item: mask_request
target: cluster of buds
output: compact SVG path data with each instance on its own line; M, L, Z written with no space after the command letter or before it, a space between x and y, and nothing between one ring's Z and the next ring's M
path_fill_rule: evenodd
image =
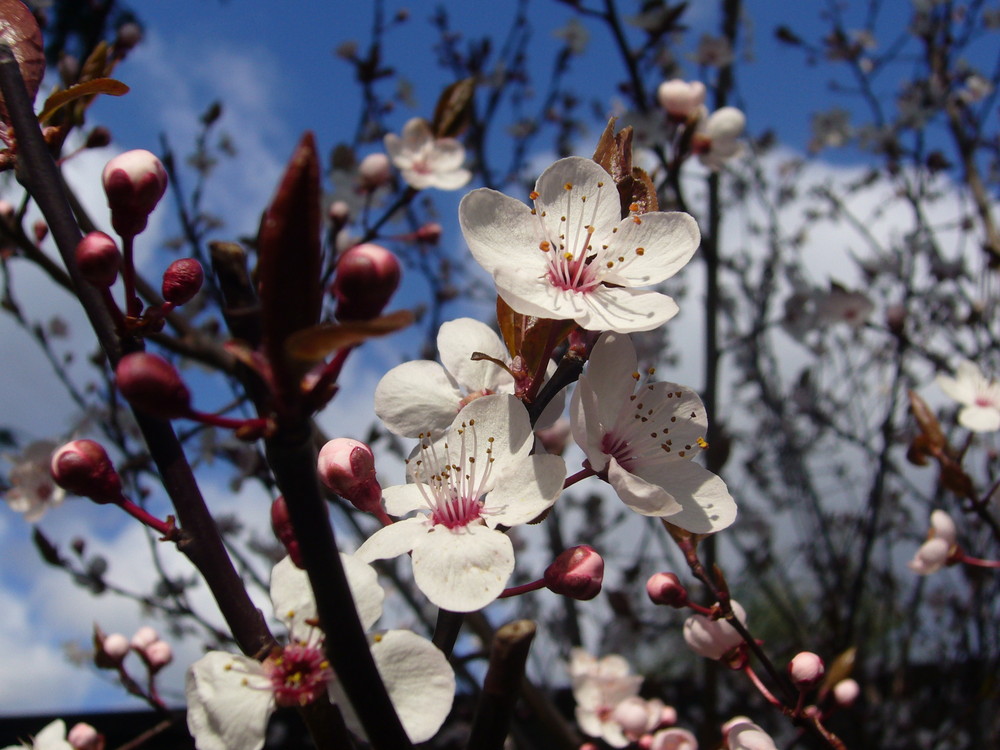
M134 652L140 657L150 674L155 674L171 663L173 657L171 645L161 638L155 629L149 626L141 626L130 639L120 633L105 634L95 625L94 637L95 651L94 655L95 665L102 669L122 670L125 659L129 653Z
M706 88L700 81L689 82L678 79L662 82L657 91L658 102L666 114L668 121L675 128L677 156L678 162L689 154L696 154L703 164L713 170L720 169L724 162L738 155L742 150L741 138L746 124L745 114L733 107L723 107L710 114L705 106Z
M121 238L124 252L120 252L114 240L102 232L91 232L79 243L75 251L76 262L82 276L102 293L105 304L116 321L122 334L137 334L161 329L165 316L176 307L190 301L201 288L204 281L204 272L199 262L190 258L176 260L165 272L162 283L163 304L145 311L136 291L136 275L133 254L134 238L146 228L150 214L165 194L168 178L164 166L156 156L146 150L132 150L119 155L108 162L102 174L102 181L110 210L112 227ZM117 280L120 272L124 282L126 316L122 314L111 296L110 288Z

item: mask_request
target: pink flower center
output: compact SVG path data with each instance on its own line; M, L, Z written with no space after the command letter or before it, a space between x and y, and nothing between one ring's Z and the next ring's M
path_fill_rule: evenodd
M333 673L323 652L318 646L300 645L288 645L279 654L267 658L263 664L266 675L270 681L277 705L285 707L309 705L326 692L328 682L333 678Z
M474 430L475 420L471 419L457 430L460 443L456 452L452 450L446 441L441 448L431 442L429 434L420 436L422 442L419 456L413 459L411 473L431 513L432 522L452 530L460 529L481 520L483 513L483 498L491 487L492 445L495 439L491 436L487 437L484 446L479 445L482 439Z

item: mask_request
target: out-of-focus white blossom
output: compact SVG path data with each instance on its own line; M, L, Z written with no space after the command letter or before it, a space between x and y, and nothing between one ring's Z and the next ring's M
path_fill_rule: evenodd
M435 138L428 122L421 118L413 118L405 124L401 137L391 133L384 136L384 145L394 165L399 169L408 185L417 190L432 188L444 190L456 190L468 183L472 175L470 171L462 167L465 157L465 149L459 141L453 138Z
M968 429L977 432L988 432L1000 429L1000 384L995 380L985 377L979 367L973 362L966 360L959 364L955 377L940 374L935 380L946 395L963 405L958 416L959 423Z

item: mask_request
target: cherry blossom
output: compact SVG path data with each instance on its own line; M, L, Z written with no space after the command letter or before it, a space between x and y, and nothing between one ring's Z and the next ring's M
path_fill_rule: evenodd
M280 706L306 706L325 694L339 706L349 727L360 734L362 729L323 652L321 631L315 626L317 612L307 575L286 557L272 571L271 596L277 618L289 628L289 643L260 662L243 656L213 650L192 665L187 676L188 726L199 750L259 749L263 747L268 718ZM454 675L445 657L432 643L409 631L393 630L375 635L371 645L373 657L406 732L415 743L425 741L437 732L450 710L455 688ZM363 627L369 629L381 615L384 594L371 567L350 556L341 555Z
M1000 429L1000 382L986 378L975 363L967 360L959 364L955 377L940 374L935 380L946 395L963 405L958 416L959 423L968 429L977 432L988 432Z
M751 721L746 717L735 717L724 725L723 730L727 750L777 750L774 740L762 728Z
M31 743L7 746L4 750L46 750L74 750L73 746L66 740L66 726L64 720L58 719L47 725L35 735Z
M573 438L585 452L590 467L609 482L626 505L641 515L667 518L672 524L696 533L716 532L728 526L735 520L736 507L724 481L690 459L708 445L704 439L707 423L704 407L698 395L684 386L665 382L638 385L636 350L627 336L605 332L595 345L585 372L580 378L571 405Z
M481 609L500 595L514 569L514 552L510 539L496 527L529 523L552 505L562 488L566 468L561 458L550 455L529 455L534 441L526 409L513 395L497 394L477 398L458 415L443 440L434 441L426 432L419 446L407 462L409 484L384 489L386 512L399 517L418 510L419 514L380 529L359 548L356 556L365 561L392 558L412 551L414 582L433 604L450 611L465 612Z
M53 441L42 440L29 443L20 454L7 456L12 465L9 477L11 486L5 493L4 498L12 510L24 514L25 521L34 522L40 519L48 509L59 505L65 497L65 491L56 484L50 474L50 461L53 453L58 447Z
M628 745L630 741L621 725L614 717L614 710L623 702L637 695L643 680L641 676L631 674L630 666L624 658L618 655L611 655L598 659L582 649L576 648L571 653L569 668L573 693L576 703L575 716L580 729L587 735L600 738L613 747L620 748Z
M660 283L677 273L690 259L700 243L700 233L694 218L682 212L633 213L622 220L620 202L613 178L595 162L578 156L558 160L541 174L531 195L534 208L493 190L482 188L467 194L459 206L460 226L473 257L493 276L499 296L518 313L552 319L573 320L586 330L627 332L652 330L673 317L679 309L671 298L658 292L638 289Z
M913 559L907 564L910 570L920 575L929 575L939 571L945 567L957 545L957 530L953 520L944 510L934 510L931 515L928 537L915 554Z
M746 118L742 111L733 107L722 107L700 121L692 142L692 147L703 164L713 171L721 169L725 162L739 155L743 149L740 139L746 124Z
M437 188L443 190L455 190L464 186L471 178L471 172L461 167L465 157L465 150L460 142L452 138L435 138L428 121L414 117L405 124L401 137L390 133L385 136L384 145L394 165L400 170L405 181L413 189Z
M688 646L700 656L716 660L720 659L728 652L743 643L743 639L739 632L725 619L715 619L699 614L694 614L685 621L683 632L684 639ZM745 626L746 620L746 613L742 606L735 600L731 600L730 604L737 619Z

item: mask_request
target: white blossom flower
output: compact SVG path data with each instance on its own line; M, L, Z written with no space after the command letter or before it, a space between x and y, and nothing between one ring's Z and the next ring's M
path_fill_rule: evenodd
M66 726L64 720L58 719L46 725L30 742L6 747L2 750L49 750L75 750L66 739Z
M525 407L512 395L498 394L477 398L458 415L443 441L434 442L427 434L407 463L410 483L384 489L385 511L398 517L417 510L423 512L380 529L359 548L356 556L367 561L395 557L412 551L414 582L435 606L458 612L474 611L486 606L501 594L515 566L512 541L496 527L521 525L534 519L550 507L562 490L566 466L560 457L549 455L529 455L533 444L532 430Z
M637 695L643 680L641 676L631 674L630 666L624 658L618 655L611 655L598 659L582 649L574 648L571 653L569 668L573 693L576 702L575 715L580 729L589 736L601 738L614 748L626 747L630 742L621 725L613 716L615 709L623 702Z
M721 659L726 653L743 643L743 639L739 632L725 619L715 619L699 614L694 614L686 620L683 629L683 635L686 643L697 655L716 660ZM734 600L730 600L730 604L734 614L741 624L746 625L746 613L742 606Z
M946 395L963 405L958 417L959 423L970 430L978 432L988 432L1000 429L1000 384L995 380L987 379L976 364L970 361L963 361L958 367L955 378L941 374L936 381Z
M609 482L626 505L642 515L668 518L670 523L696 533L714 532L729 526L735 518L736 506L724 482L714 474L690 460L707 445L704 439L707 423L704 407L698 395L684 386L666 382L636 385L638 379L636 354L629 337L605 332L594 347L585 372L580 378L571 403L571 416L574 439L586 454L590 467Z
M679 308L669 296L636 288L657 284L674 275L690 260L701 239L695 219L682 212L653 212L621 218L620 199L612 177L595 162L577 156L559 160L541 174L531 195L535 208L491 189L477 189L464 197L459 208L460 225L473 257L494 277L498 293L516 312L550 319L573 320L586 330L627 332L652 330L674 316Z
M688 730L681 728L670 728L658 731L653 735L649 746L649 750L697 750L698 746L696 737Z
M435 138L428 122L420 118L413 118L404 125L401 137L391 133L384 136L384 145L394 165L400 170L405 181L413 189L437 188L443 190L456 190L468 183L472 175L470 171L461 167L465 158L465 149L458 140L451 138Z
M723 735L725 739L727 750L778 750L772 737L748 718L740 716L729 720L723 727Z
M65 491L56 485L50 473L50 463L53 452L60 446L46 439L29 443L19 455L6 456L13 465L9 475L11 486L6 492L4 498L12 510L24 514L25 521L34 522L40 519L48 509L59 505L65 497Z
M908 565L911 570L920 575L930 575L944 568L956 547L957 543L957 531L954 521L945 511L935 510L931 513L930 527L926 541L921 545Z
M289 644L261 662L242 656L212 650L192 665L187 675L188 726L199 750L258 750L263 747L268 718L278 706L305 706L325 694L339 706L350 729L361 733L361 727L322 650L322 634L316 626L316 607L306 573L298 568L286 556L272 571L271 596L277 618L289 628ZM454 694L455 678L445 656L430 642L408 631L392 630L374 636L371 647L373 658L405 730L414 742L421 742L433 737L449 713ZM341 555L363 627L368 630L381 615L383 595L373 568L350 556Z
M746 118L741 110L729 106L718 109L706 118L702 117L692 141L692 148L705 166L714 171L720 170L725 162L739 155L744 148L740 139L745 128Z

